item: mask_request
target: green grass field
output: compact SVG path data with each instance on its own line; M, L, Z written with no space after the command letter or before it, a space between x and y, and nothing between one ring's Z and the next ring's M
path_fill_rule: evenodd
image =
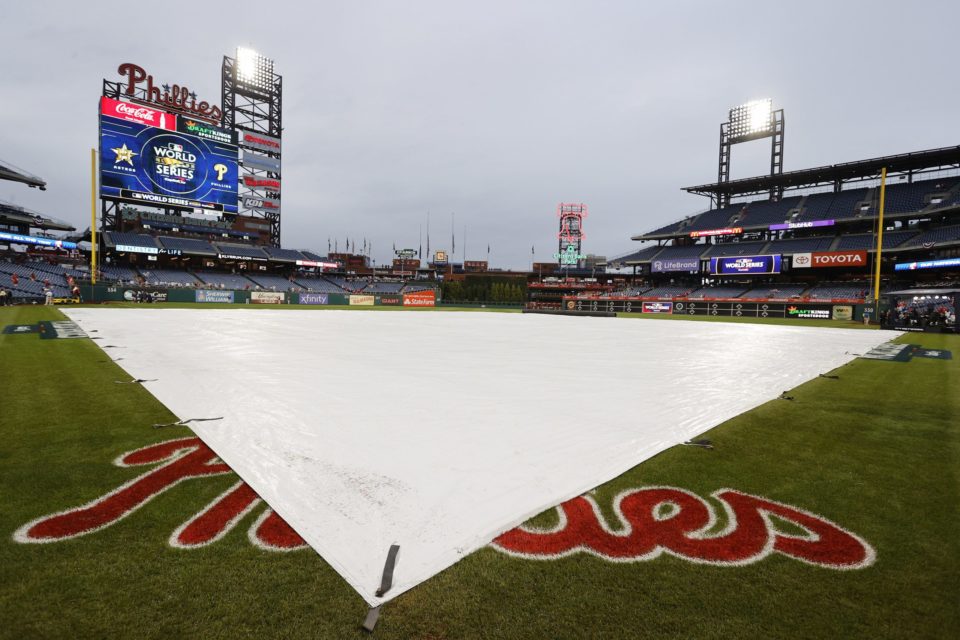
M703 564L665 554L653 559L617 563L585 552L554 560L518 558L486 547L385 606L374 638L954 638L960 621L960 336L909 334L898 341L954 352L954 360L918 359L902 363L858 359L833 372L838 378L819 378L788 392L794 399L769 402L706 433L715 449L676 446L597 489L592 495L608 523L616 523L612 498L624 490L658 486L682 488L709 502L720 517L713 533L730 524L712 493L726 487L815 513L864 539L876 552L876 562L862 569L836 570L777 553L741 566ZM16 543L13 533L36 518L89 503L153 467L117 467L112 462L125 452L192 434L187 427L152 428L175 418L138 384L115 384L130 377L89 339L43 340L36 335L0 335L0 576L0 638L190 637L195 638L365 638L359 628L367 605L314 551L268 552L250 543L247 532L265 507L253 508L225 537L199 549L176 549L168 543L172 533L238 480L231 474L185 480L109 527L77 538L43 544ZM38 307L0 308L0 327L64 318L56 309ZM553 509L535 518L533 524L549 528L559 522ZM803 531L785 521L772 519L779 532L798 535Z

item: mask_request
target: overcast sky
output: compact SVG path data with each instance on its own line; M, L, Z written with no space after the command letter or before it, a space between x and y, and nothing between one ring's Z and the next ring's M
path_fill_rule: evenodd
M326 251L328 238L369 239L377 262L389 259L392 246L417 248L419 230L431 213L431 248L450 248L450 213L456 212L457 262L462 258L465 225L468 259L484 259L489 243L494 266L528 266L532 244L540 261L556 252L556 204L582 201L589 206L584 252L615 256L632 248L630 236L704 209L708 201L679 189L716 180L718 129L730 106L767 96L786 111L785 170L960 143L960 90L955 39L960 13L958 2L679 2L526 1L260 2L245 3L32 2L5 5L0 23L0 157L48 180L46 193L12 183L0 183L0 197L87 228L89 217L89 149L97 145L97 103L103 78L117 80L119 63L136 62L162 82L185 84L211 102L220 103L219 75L222 56L244 44L274 59L284 79L283 246ZM734 147L732 170L734 179L768 171L769 141Z

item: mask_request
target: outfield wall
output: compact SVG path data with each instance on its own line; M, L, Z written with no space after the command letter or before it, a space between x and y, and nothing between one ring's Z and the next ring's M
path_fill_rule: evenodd
M362 294L301 292L286 292L177 288L145 288L141 287L97 284L99 285L80 285L82 301L86 303L113 302L136 302L145 295L149 295L153 302L232 304L280 304L334 306L394 306L411 308L436 306L437 302L434 291L422 291L404 294Z
M781 318L862 321L865 305L852 303L744 301L732 300L716 301L702 300L658 301L635 299L587 299L565 298L561 307L565 310L575 311L640 313L647 314L696 315L772 318Z

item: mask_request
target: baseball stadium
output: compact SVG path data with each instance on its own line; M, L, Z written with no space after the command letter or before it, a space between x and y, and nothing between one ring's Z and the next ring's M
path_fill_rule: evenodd
M83 226L14 202L0 201L0 496L1 637L18 638L948 638L960 630L960 327L960 146L946 146L786 170L786 106L764 98L732 106L705 101L704 114L722 113L715 179L683 188L691 212L655 226L638 214L613 256L586 254L586 227L607 224L587 202L562 201L541 216L556 253L521 269L456 254L456 239L392 247L389 261L377 263L370 239L332 238L324 247L282 242L284 137L282 63L244 46L220 59L219 76L173 79L165 71L120 61L81 100L97 105L97 136L81 169L90 181ZM59 177L0 160L0 185L26 192L54 186ZM742 144L769 145L769 172L735 179L732 159ZM190 88L219 85L219 100Z

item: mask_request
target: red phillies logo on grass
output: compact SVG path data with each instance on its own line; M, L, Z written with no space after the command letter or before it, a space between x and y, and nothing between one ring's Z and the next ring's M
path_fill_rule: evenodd
M625 491L615 497L613 507L619 522L617 528L610 528L593 497L581 496L558 506L559 523L554 529L540 530L519 527L498 537L492 545L509 554L532 559L554 559L582 552L617 562L651 560L664 553L693 562L722 565L741 565L753 563L775 552L810 564L836 569L856 569L872 565L876 553L867 542L825 518L794 507L729 489L722 489L711 494L726 508L726 524L719 532L712 532L718 521L713 507L697 495L672 487L651 487ZM777 527L774 518L787 522L800 530L802 534L786 533Z
M519 527L499 536L491 546L510 555L534 559L555 559L582 552L616 562L649 560L665 553L694 562L724 565L744 565L776 553L811 564L836 569L857 569L873 564L875 552L867 542L825 518L800 509L729 489L719 490L712 495L726 509L726 525L719 531L713 531L718 520L712 505L694 494L678 488L652 487L624 491L614 499L613 510L620 522L615 529L608 525L593 497L578 497L557 507L559 525L546 531ZM53 543L94 533L125 519L160 494L187 480L233 473L199 438L191 437L158 443L124 454L113 462L120 467L160 464L87 504L30 521L13 533L14 540L21 543ZM175 529L168 540L171 546L185 549L203 547L223 538L263 501L240 480ZM270 508L265 508L248 529L248 540L262 549L286 552L307 547L302 538ZM799 533L786 533L777 521L789 522Z

